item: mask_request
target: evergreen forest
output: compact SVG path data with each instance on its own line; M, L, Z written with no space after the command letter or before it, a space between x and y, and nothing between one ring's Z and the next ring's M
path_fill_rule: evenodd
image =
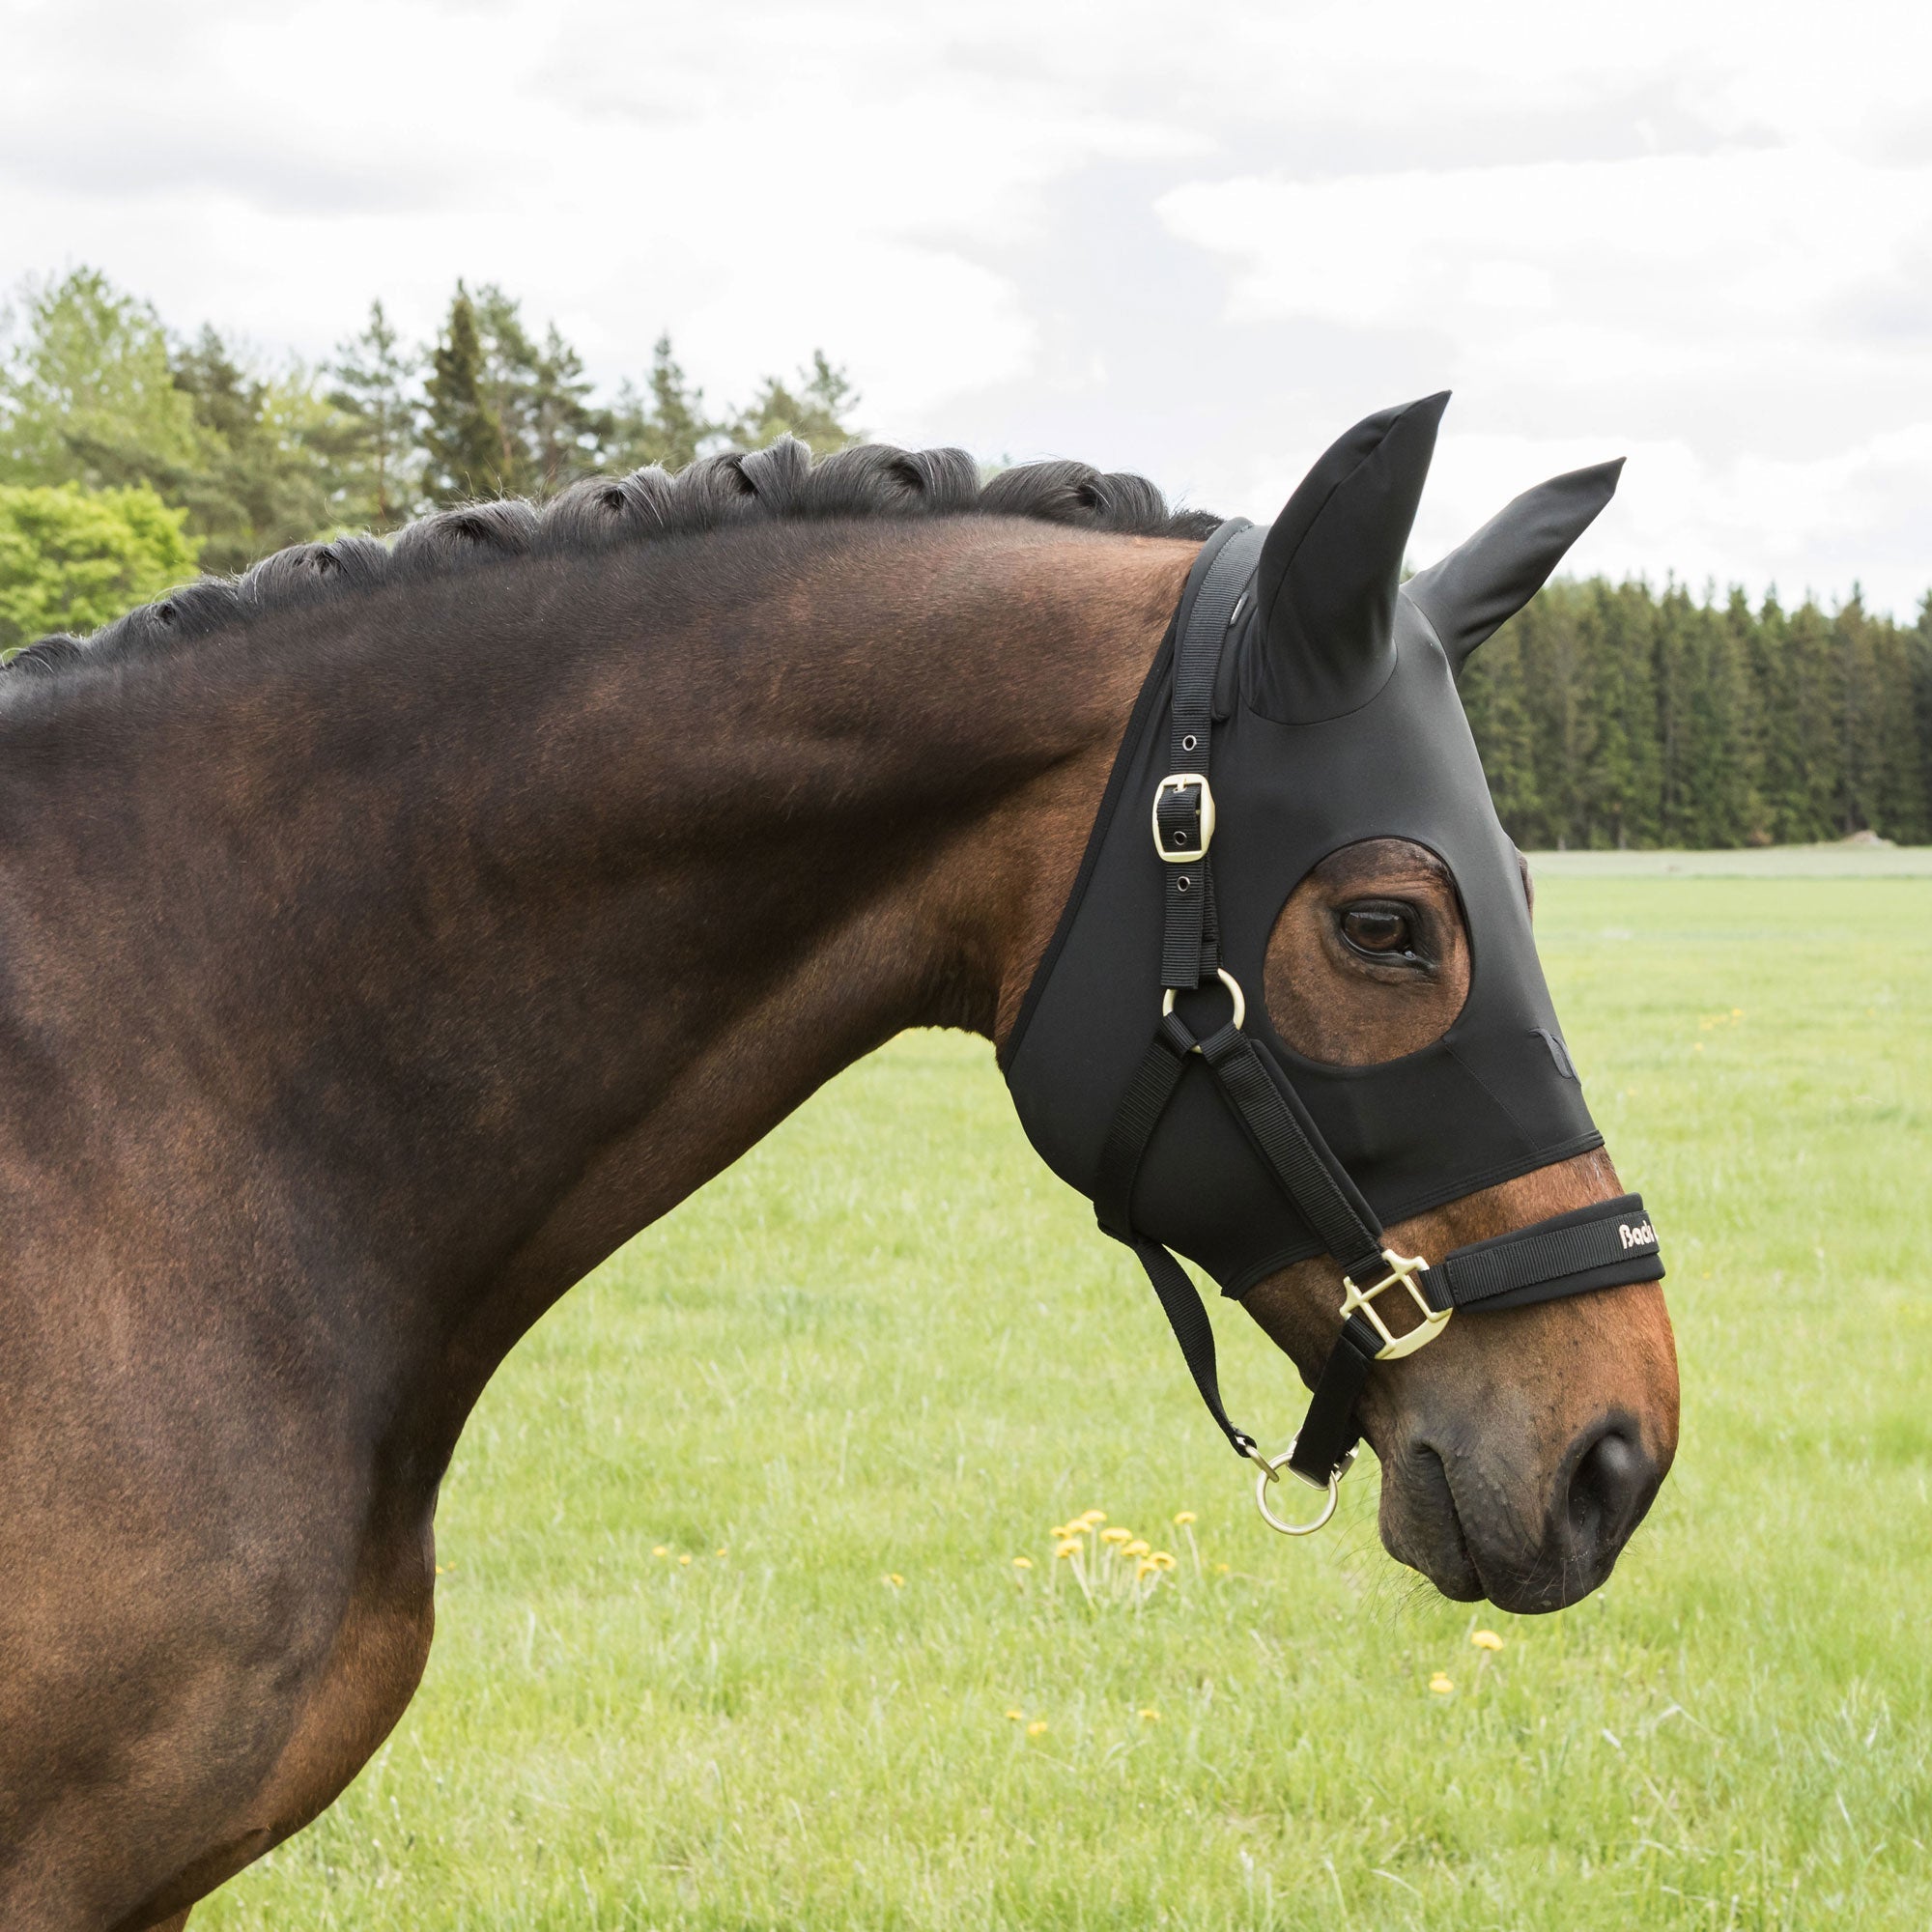
M759 447L790 433L823 453L856 439L852 384L819 350L791 380L769 376L741 404L710 407L660 334L639 378L600 397L571 343L497 285L458 286L433 342L406 342L377 301L361 330L320 366L265 358L206 327L185 337L169 330L151 305L86 268L24 286L0 317L0 657L52 630L87 631L195 573L234 573L270 551L356 528L386 532L425 511L487 496L546 496L587 474L684 464L717 449ZM1910 625L1865 611L1859 595L1830 612L1808 599L1797 606L1599 579L1552 583L1472 658L1463 694L1504 824L1522 847L1728 847L1829 840L1867 831L1898 842L1932 843L1932 593Z
M1600 579L1552 582L1469 659L1460 686L1501 818L1520 846L1706 848L1816 842L1869 832L1898 843L1932 843L1932 594L1911 627L1866 611L1857 595L1830 615L1808 600L1788 611L1771 594L1755 610L1740 589L1721 601L1682 588Z

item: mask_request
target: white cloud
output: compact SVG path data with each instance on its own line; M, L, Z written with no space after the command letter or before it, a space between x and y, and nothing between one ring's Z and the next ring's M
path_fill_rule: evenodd
M864 0L718 0L702 9L602 0L338 0L267 10L236 0L0 0L0 282L86 260L156 299L167 317L324 355L380 293L412 331L433 328L456 277L498 280L565 329L606 382L640 369L662 327L711 392L735 395L821 344L850 366L876 429L1018 456L1051 449L1142 469L1200 502L1268 516L1320 445L1367 410L1453 382L1458 389L1415 552L1451 542L1516 490L1569 462L1630 453L1625 489L1578 562L1841 593L1861 577L1878 602L1908 610L1932 579L1932 13L1891 4L1798 10L1695 0L1632 0L1612 14L1532 4L1240 0L1193 14L1155 0L992 0L966 12Z
M1905 609L1932 582L1932 334L1923 325L1922 266L1932 255L1932 161L1898 167L1812 143L1717 152L1297 181L1250 177L1185 184L1158 203L1173 232L1228 265L1227 316L1245 323L1311 320L1388 341L1384 362L1416 389L1452 382L1462 392L1417 538L1422 554L1492 508L1509 456L1512 489L1576 460L1629 453L1624 507L1596 541L1605 565L1842 592L1860 576L1881 601Z

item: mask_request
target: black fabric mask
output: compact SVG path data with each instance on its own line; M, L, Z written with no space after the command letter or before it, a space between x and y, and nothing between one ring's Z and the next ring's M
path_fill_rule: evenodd
M1464 657L1530 596L1614 491L1619 464L1573 473L1521 497L1452 556L1399 588L1401 563L1446 396L1369 417L1324 454L1269 531L1225 525L1205 547L1124 738L1077 883L1009 1041L1006 1074L1025 1130L1047 1164L1082 1193L1101 1198L1103 1154L1168 987L1197 1037L1230 1017L1229 975L1246 999L1243 1031L1267 1077L1372 1226L1404 1218L1601 1146L1537 962L1520 858L1498 820L1454 682ZM1469 935L1470 984L1463 1010L1435 1043L1389 1063L1349 1068L1307 1060L1274 1032L1264 1000L1265 947L1284 903L1314 866L1342 847L1374 838L1410 840L1435 854L1452 875ZM1132 1231L1195 1260L1232 1296L1284 1266L1334 1247L1282 1182L1197 1056L1153 1122L1130 1185ZM1211 867L1157 858L1149 806L1169 774L1206 771L1211 737ZM1180 729L1188 699L1176 686L1205 664L1213 680L1208 731ZM1203 936L1199 963L1175 960L1177 922ZM1661 1274L1654 1240L1618 1278ZM1198 821L1176 811L1172 838L1196 838ZM1200 792L1170 784L1169 806L1199 802ZM1597 1268L1575 1270L1579 1288L1606 1285ZM1192 634L1195 669L1179 646Z

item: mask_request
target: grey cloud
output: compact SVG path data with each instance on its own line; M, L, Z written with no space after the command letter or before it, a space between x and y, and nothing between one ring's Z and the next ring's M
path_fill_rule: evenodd
M1848 342L1877 345L1891 349L1932 344L1932 247L1905 260L1886 274L1875 276L1845 292L1829 309L1824 319L1828 333ZM1928 146L1927 157L1932 159L1932 146Z
M1173 237L1153 213L1153 203L1175 181L1171 168L1125 163L1092 166L1046 190L1043 233L1033 246L978 255L1009 278L1041 331L1040 360L1024 379L957 396L934 430L989 454L1053 453L1148 472L1166 489L1212 509L1268 516L1279 505L1228 501L1225 483L1279 453L1293 463L1310 459L1357 415L1402 396L1424 369L1439 374L1453 358L1451 345L1425 327L1373 336L1312 321L1243 323L1225 320L1226 270L1216 259ZM1208 478L1223 486L1217 501L1203 501Z
M268 214L342 215L429 212L465 199L465 176L454 164L412 158L406 167L351 155L303 152L246 128L171 129L164 140L142 125L96 126L84 143L73 143L14 122L0 129L0 179L27 192L119 204L150 202L185 193L224 195Z

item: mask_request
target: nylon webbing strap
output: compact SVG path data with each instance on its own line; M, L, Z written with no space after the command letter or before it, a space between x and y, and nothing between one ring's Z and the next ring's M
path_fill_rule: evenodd
M1359 1441L1360 1433L1355 1421L1356 1407L1381 1343L1370 1325L1358 1313L1346 1321L1322 1368L1288 1463L1294 1474L1314 1484L1324 1485Z
M1372 1210L1319 1149L1319 1131L1300 1116L1298 1100L1291 1105L1267 1074L1251 1040L1231 1024L1202 1042L1202 1049L1236 1118L1286 1193L1347 1274L1365 1281L1382 1272L1380 1227Z
M1227 1415L1219 1393L1215 1345L1210 1320L1197 1289L1181 1265L1162 1245L1137 1236L1130 1242L1155 1291L1198 1389L1211 1416L1237 1453L1246 1458L1256 1445L1253 1438L1234 1425Z
M1606 1267L1618 1268L1624 1280L1662 1277L1657 1238L1638 1195L1627 1195L1523 1230L1454 1251L1431 1275L1441 1275L1440 1291L1432 1283L1432 1301L1440 1306L1469 1307L1534 1289L1542 1300L1574 1277L1593 1276ZM1647 1276L1638 1270L1645 1261L1655 1264L1655 1272Z
M1154 1039L1119 1102L1101 1156L1094 1197L1096 1219L1103 1232L1132 1245L1136 1240L1131 1225L1132 1191L1147 1147L1182 1073L1194 1041L1191 1034L1177 1014L1162 1015Z
M1202 783L1163 790L1154 805L1161 851L1201 852L1200 859L1167 865L1163 895L1162 987L1179 991L1194 989L1219 966L1218 939L1214 929L1204 786L1209 781L1213 695L1223 644L1258 558L1266 531L1237 523L1209 557L1177 645L1169 753L1171 775L1196 775Z

